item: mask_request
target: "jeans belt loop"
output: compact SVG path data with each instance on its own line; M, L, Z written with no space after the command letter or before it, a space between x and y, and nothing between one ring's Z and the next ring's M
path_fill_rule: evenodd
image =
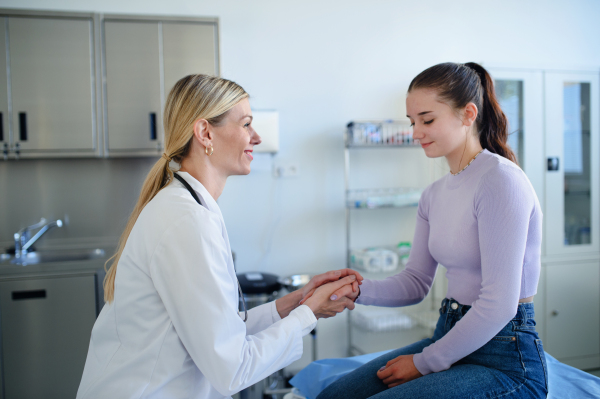
M521 325L527 325L527 321L528 317L527 316L527 311L523 305L519 304L518 307L522 317Z

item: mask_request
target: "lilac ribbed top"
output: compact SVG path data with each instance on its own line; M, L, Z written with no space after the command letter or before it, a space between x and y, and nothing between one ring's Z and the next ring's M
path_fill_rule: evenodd
M464 171L454 177L449 173L426 188L419 202L415 234L411 253L405 270L383 280L364 280L357 303L390 307L405 306L420 302L429 292L439 263L447 269L448 287L447 297L473 308L443 337L414 356L415 366L423 375L448 369L453 364L481 347L495 336L516 314L519 299L536 295L541 266L542 214L538 199L529 180L520 168L505 158L485 150Z

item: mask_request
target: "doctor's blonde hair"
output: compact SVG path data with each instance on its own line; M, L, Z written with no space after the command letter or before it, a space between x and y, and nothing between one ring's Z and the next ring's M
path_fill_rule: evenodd
M104 300L109 303L113 301L115 289L115 280L118 263L128 238L143 208L154 198L156 194L170 183L174 177L173 172L169 166L170 160L180 163L188 155L194 135L193 128L195 122L199 119L206 119L211 125L219 126L229 111L242 100L249 97L243 88L234 82L218 77L197 74L187 76L179 80L170 91L164 108L165 155L156 162L150 171L145 180L138 200L119 241L116 253L106 262L105 267L112 261L104 280Z

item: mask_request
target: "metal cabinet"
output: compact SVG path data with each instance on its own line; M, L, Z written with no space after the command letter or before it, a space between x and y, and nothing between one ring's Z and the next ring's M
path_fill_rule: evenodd
M8 156L10 139L9 134L8 122L9 118L8 97L7 76L6 53L6 18L0 18L0 147L1 155L5 160Z
M155 153L162 148L161 81L160 73L159 28L157 23L149 22L137 22L104 20L105 63L106 73L106 118L105 145L110 153L121 151L150 151Z
M2 77L0 111L4 119L10 113L8 129L4 129L4 144L8 144L15 156L38 156L95 154L98 149L97 131L95 115L95 77L94 24L93 17L50 17L11 15L0 19L4 28L2 45L9 44L2 55L8 54L0 66Z
M167 94L177 80L190 73L219 74L218 35L218 22L217 18L149 17L0 9L0 158L38 157L143 156L161 154L164 142L162 112Z
M193 73L218 74L218 49L216 20L199 21L155 20L118 16L106 16L103 25L104 44L105 144L108 156L156 155L161 153L164 145L164 136L162 118L162 111L167 94L178 79Z
M212 75L217 75L219 70L217 55L218 46L217 39L217 25L212 23L170 22L163 22L162 27L162 33L164 64L164 78L165 98L177 81L186 75L198 73Z
M3 377L0 381L3 385L0 393L5 399L22 398L75 398L80 381L86 358L91 333L96 315L96 277L92 274L87 275L26 278L0 281L0 308L2 363Z

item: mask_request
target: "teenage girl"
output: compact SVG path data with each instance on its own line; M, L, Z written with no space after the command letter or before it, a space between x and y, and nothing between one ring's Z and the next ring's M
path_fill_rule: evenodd
M492 78L483 67L475 63L460 64L444 63L427 69L414 78L407 91L407 113L414 127L414 138L419 140L428 158L445 157L450 167L449 173L426 188L419 202L414 242L406 270L384 280L365 280L354 296L358 296L356 303L389 307L408 306L422 301L430 290L439 263L447 269L448 292L440 307L440 317L432 337L388 353L368 363L326 388L317 398L546 398L548 384L543 346L535 329L533 297L536 293L541 267L542 214L536 194L525 173L519 168L514 154L507 144L508 124L496 98Z

